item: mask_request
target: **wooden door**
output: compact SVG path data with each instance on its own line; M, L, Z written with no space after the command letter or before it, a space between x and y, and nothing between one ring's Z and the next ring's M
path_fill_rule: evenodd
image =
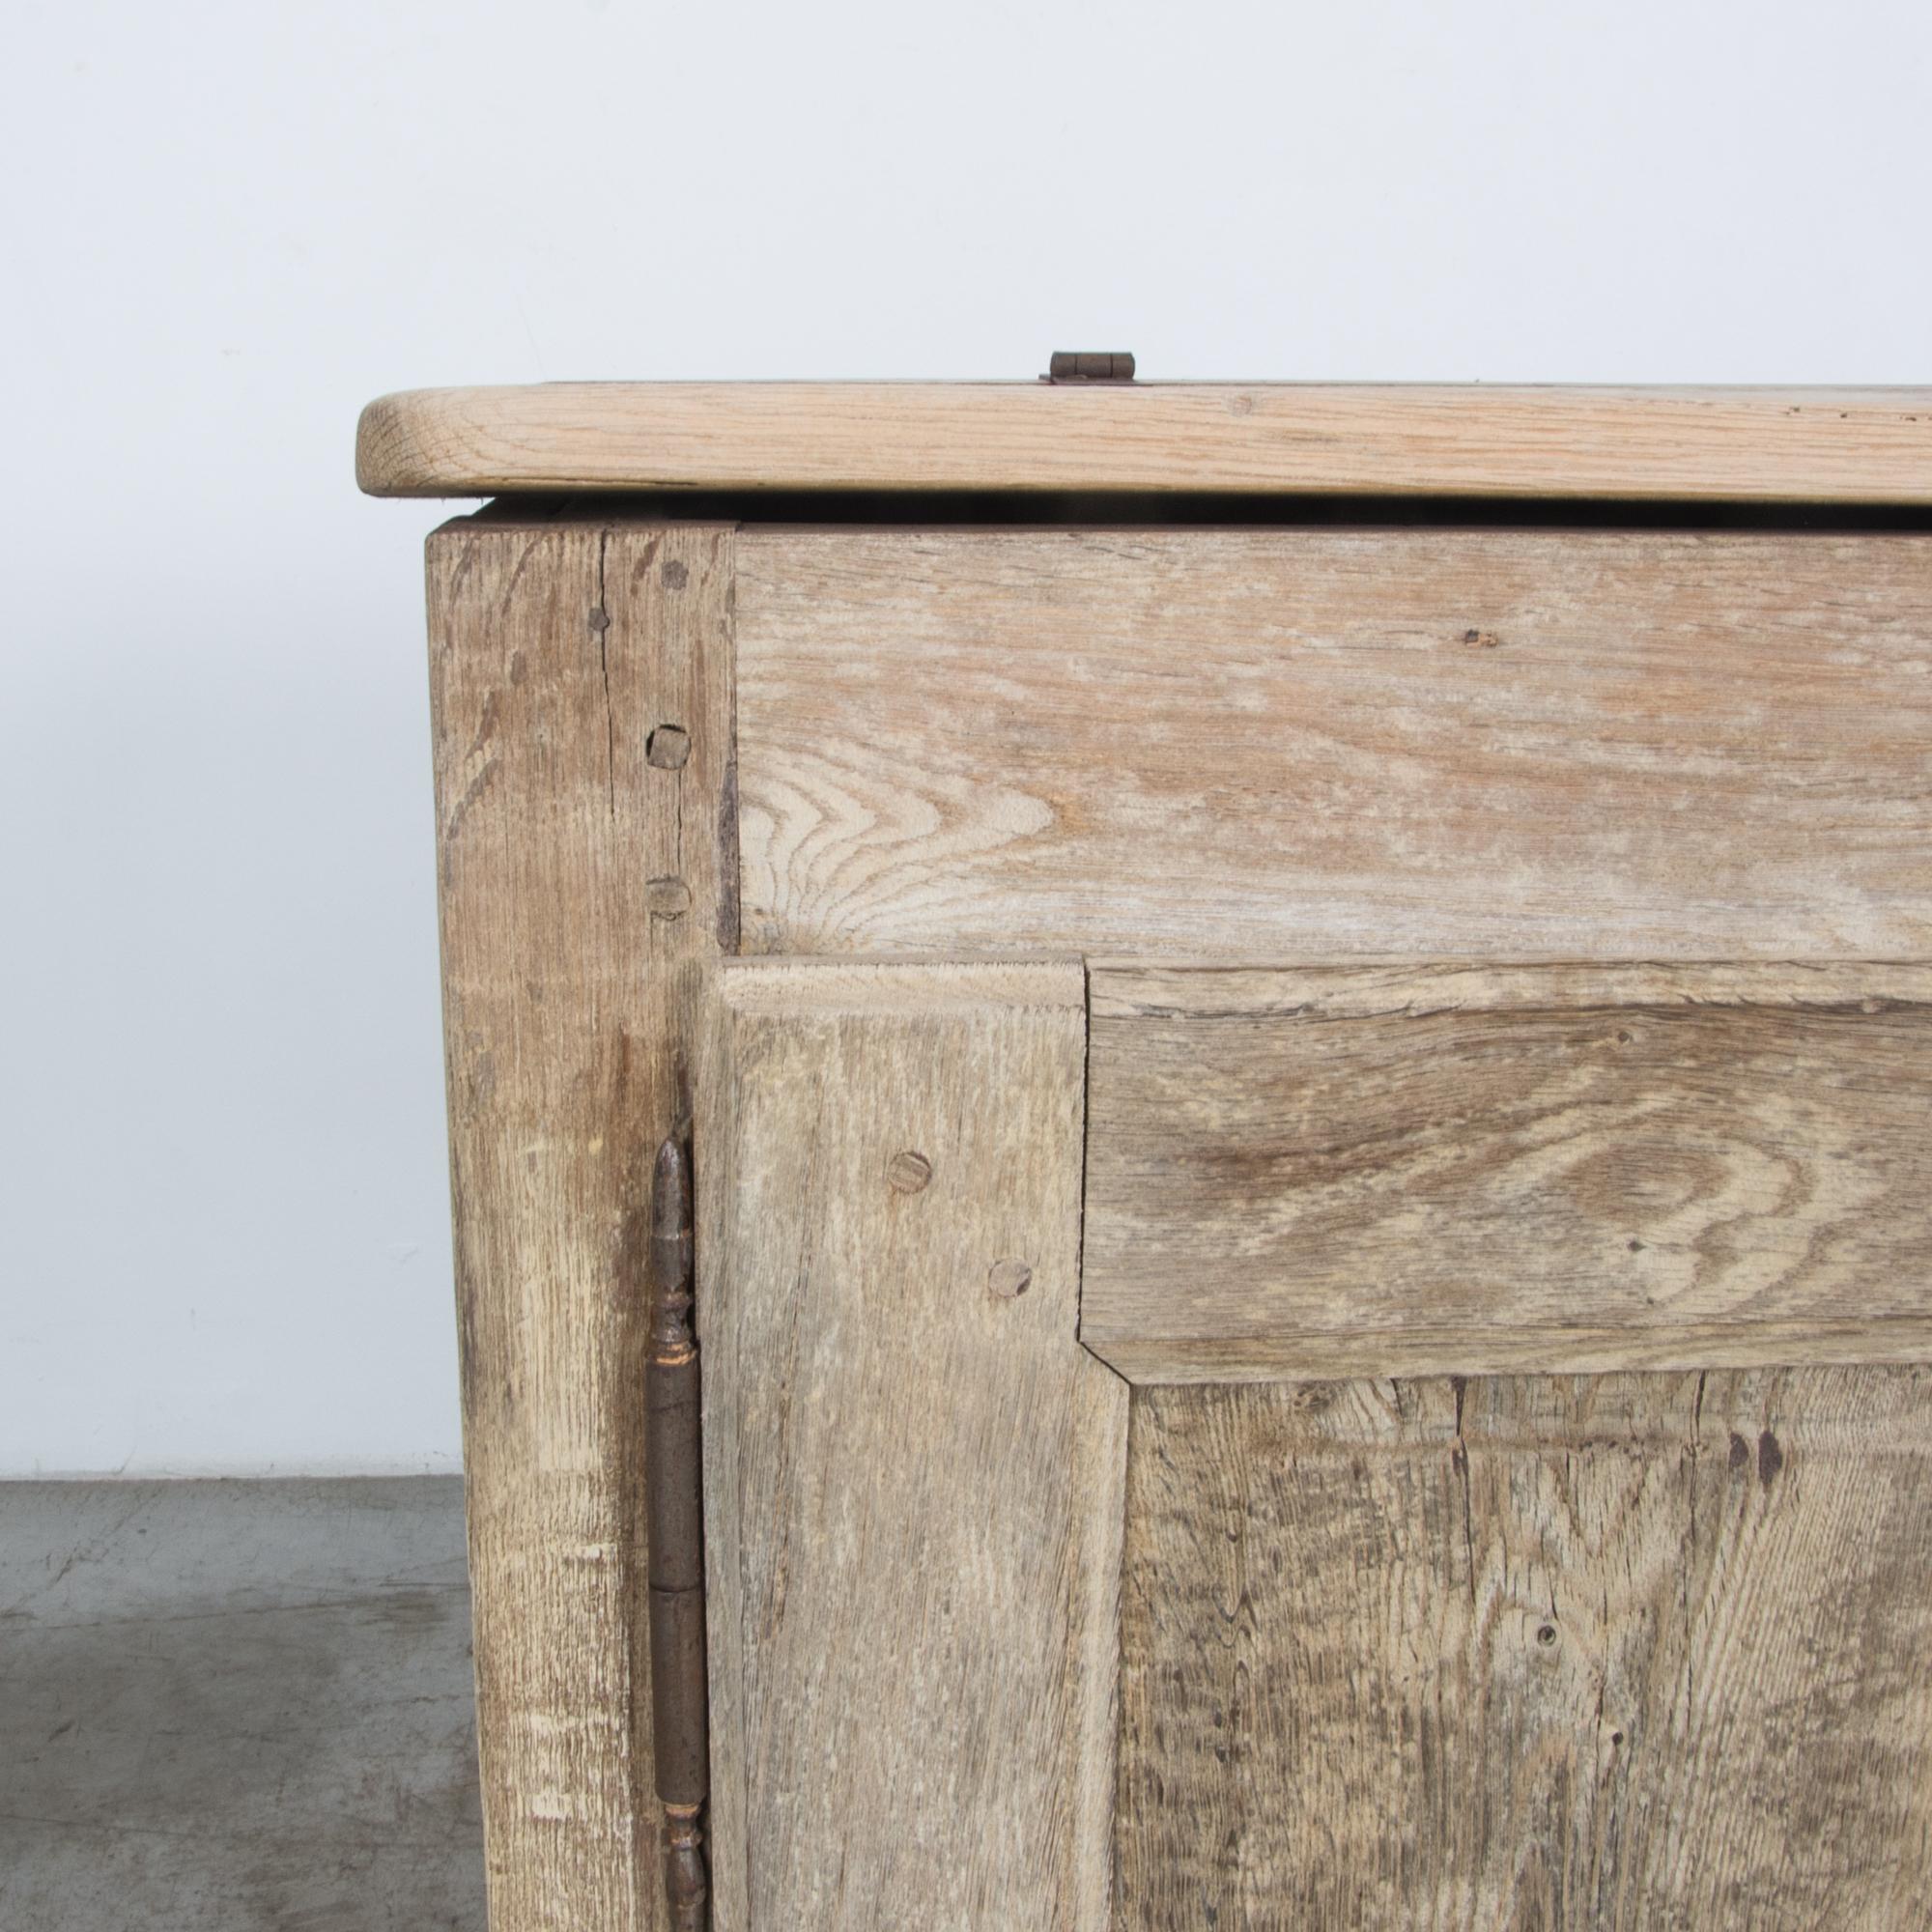
M1932 976L1916 969L1279 975L1091 975L1071 964L937 966L732 963L715 976L715 1069L698 1114L718 1924L1099 1926L1910 1926L1925 1893L1932 1499L1924 1275ZM1706 1354L1762 1366L1629 1368Z

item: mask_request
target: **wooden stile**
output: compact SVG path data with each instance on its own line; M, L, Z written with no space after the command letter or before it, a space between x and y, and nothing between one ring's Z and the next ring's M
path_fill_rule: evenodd
M719 527L480 520L447 525L429 545L429 585L450 1124L482 1784L493 1932L639 1932L665 1925L652 1785L640 1453L650 1160L687 1100L672 992L681 960L714 952L730 926L732 861L720 810L730 761L729 531ZM690 735L690 758L674 773L648 765L649 733L668 720Z
M810 1924L887 1928L936 1922L993 1932L1102 1932L1108 1926L1117 1606L1126 1389L1076 1343L1084 985L1078 965L884 966L739 962L714 976L714 1045L696 1114L700 1344L705 1366L716 1932Z

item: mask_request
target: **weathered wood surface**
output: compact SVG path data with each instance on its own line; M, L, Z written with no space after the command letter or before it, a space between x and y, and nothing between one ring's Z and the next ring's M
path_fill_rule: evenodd
M1134 1380L1920 1360L1932 1356L1932 965L1380 967L1259 971L1094 970L1082 1341Z
M1122 1594L1122 1726L1118 1814L1121 1932L1158 1928L1593 1928L1593 1932L1706 1932L1715 1927L1896 1932L1921 1925L1932 1888L1932 1378L1924 1369L1135 1390Z
M1280 961L1336 956L1911 957L1932 952L1932 537L1422 530L905 531L747 531L740 542L739 713L746 950L759 952L972 948Z
M730 532L717 527L481 520L449 525L429 542L429 583L447 1059L481 1766L493 1932L637 1932L663 1922L651 1777L639 1454L644 1242L650 1156L683 1103L673 988L682 960L713 953L732 935L734 863L728 847ZM651 756L652 732L673 724L683 736L681 763Z
M1108 1924L1125 1387L1076 1342L1085 989L1078 965L886 966L738 962L716 976L716 1037L698 1096L699 1324L704 1366L716 1932L798 1926L1099 1931Z
M1021 384L585 383L403 392L371 403L357 427L356 471L362 489L383 496L471 496L512 491L651 489L1215 491L1292 495L1361 492L1496 497L1878 502L1932 502L1932 390L1186 384L1096 387Z

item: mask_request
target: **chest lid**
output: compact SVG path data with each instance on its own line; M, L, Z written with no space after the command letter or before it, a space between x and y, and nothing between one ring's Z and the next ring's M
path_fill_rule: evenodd
M357 482L372 496L454 497L557 492L1079 493L1259 497L1372 496L1772 503L1932 504L1932 388L1645 387L1208 383L1053 380L978 383L572 383L408 391L377 399L361 413L356 449Z

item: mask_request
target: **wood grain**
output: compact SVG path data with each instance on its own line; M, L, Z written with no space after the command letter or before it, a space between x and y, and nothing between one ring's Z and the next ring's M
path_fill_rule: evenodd
M1085 990L1079 966L891 966L733 962L717 973L713 1055L698 1096L699 1317L706 1383L706 1498L712 1674L715 1932L815 1925L1101 1931L1107 1924L1125 1387L1076 1343Z
M1094 974L1083 1341L1134 1380L1918 1360L1932 1350L1932 966L1569 966L1252 971L1097 970Z
M739 700L745 949L755 952L991 949L1270 961L1346 956L1907 957L1932 952L1932 539L1918 535L1390 530L747 532L741 542Z
M660 488L927 491L955 490L1441 494L1454 496L1923 503L1932 500L1932 389L1629 388L1329 384L1159 384L1101 388L1024 384L572 384L404 392L369 404L357 428L356 473L362 489L381 496L477 496L501 492Z
M663 1923L652 1795L640 1507L642 1262L651 1153L684 1105L675 989L681 960L716 952L733 931L735 862L729 844L731 533L719 527L497 520L449 525L431 539L428 559L447 1061L481 1768L493 1932L638 1932ZM688 757L673 771L648 761L650 732L668 722L688 735Z
M1118 1810L1122 1932L1173 1928L1595 1928L1595 1932L1705 1932L1714 1927L1897 1932L1921 1924L1932 1879L1932 1789L1923 1759L1932 1715L1932 1378L1921 1369L1135 1390L1122 1601L1122 1730Z

